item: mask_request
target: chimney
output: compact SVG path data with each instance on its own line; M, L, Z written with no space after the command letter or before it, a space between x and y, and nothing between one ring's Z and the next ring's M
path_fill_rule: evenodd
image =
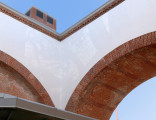
M30 8L25 14L25 15L30 17L46 25L55 30L56 30L56 19L47 14L40 10L34 7Z

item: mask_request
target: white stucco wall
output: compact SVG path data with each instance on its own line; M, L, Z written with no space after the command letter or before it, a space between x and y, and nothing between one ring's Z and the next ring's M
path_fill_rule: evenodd
M76 87L80 81L93 65L97 63L101 58L120 45L132 39L149 32L156 31L156 6L156 0L125 0L125 1L99 18L94 21L77 32L60 42L20 22L0 12L0 49L13 57L20 62L32 72L38 79L43 85L48 92L57 108L64 109L71 95Z

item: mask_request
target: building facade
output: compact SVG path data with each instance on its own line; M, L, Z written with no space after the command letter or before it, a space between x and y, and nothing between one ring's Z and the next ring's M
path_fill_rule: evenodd
M0 77L1 87L0 92L9 94L34 101L53 106L60 109L69 111L95 118L103 120L108 120L116 107L129 92L145 81L156 75L156 13L155 0L110 0L104 5L76 24L61 34L37 21L12 9L4 4L0 3L0 16L1 20L0 25Z

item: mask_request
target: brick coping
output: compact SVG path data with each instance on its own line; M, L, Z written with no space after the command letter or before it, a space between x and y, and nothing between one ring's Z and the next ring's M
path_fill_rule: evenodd
M61 41L68 37L85 26L93 21L110 10L124 1L125 0L110 0L103 5L97 9L87 16L71 27L63 32L64 33L59 33L45 25L25 15L11 8L0 2L0 12L2 12L10 16L11 17L12 17L21 22L35 29L40 31L49 36L56 39L56 40Z

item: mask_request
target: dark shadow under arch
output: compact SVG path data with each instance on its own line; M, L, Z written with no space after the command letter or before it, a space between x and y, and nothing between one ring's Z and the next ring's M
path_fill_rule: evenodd
M0 51L0 92L12 95L26 99L33 101L42 103L47 105L54 106L54 105L50 97L45 89L41 84L37 78L25 67L20 63L12 57L2 51Z
M117 48L104 57L94 66L89 71L84 77L79 84L72 95L66 107L66 110L80 114L81 114L102 120L109 120L110 117L112 113L116 107L129 92L142 83L155 76L156 76L156 31L149 33L141 36L129 41L122 45Z

